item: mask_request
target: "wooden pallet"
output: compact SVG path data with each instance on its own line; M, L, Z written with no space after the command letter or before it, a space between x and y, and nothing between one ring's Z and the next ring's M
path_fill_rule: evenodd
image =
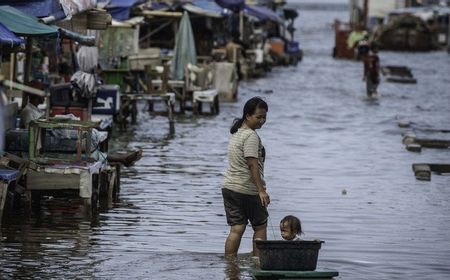
M331 279L340 274L336 271L295 271L265 270L258 270L254 272L255 278L259 280L291 279Z

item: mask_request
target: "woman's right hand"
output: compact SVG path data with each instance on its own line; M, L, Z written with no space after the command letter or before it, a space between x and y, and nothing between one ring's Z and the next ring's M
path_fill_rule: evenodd
M259 196L260 200L261 200L261 204L265 207L267 207L269 205L270 201L270 197L266 191L265 190L258 192Z

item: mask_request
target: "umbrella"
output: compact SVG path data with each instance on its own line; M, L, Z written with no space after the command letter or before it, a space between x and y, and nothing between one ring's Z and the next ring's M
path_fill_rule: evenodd
M184 70L188 63L196 64L197 60L196 50L195 45L194 38L191 25L188 14L187 12L184 12L181 21L176 37L174 53L171 65L171 75L172 79L178 80L182 80L184 77Z

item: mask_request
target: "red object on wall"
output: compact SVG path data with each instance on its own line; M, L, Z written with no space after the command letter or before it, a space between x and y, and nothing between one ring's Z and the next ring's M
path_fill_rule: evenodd
M88 112L87 108L73 107L66 107L58 106L54 106L51 108L51 112L50 115L52 116L59 115L72 114L77 117L79 117L81 121L86 121L88 118Z

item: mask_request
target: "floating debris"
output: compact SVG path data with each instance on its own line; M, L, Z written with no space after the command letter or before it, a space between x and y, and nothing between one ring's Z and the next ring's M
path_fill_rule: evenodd
M415 176L417 180L426 181L431 181L431 172L434 172L438 174L450 174L450 164L440 164L420 163L416 163L412 165L412 166Z
M400 83L410 83L408 84L414 83L412 84L417 83L417 81L414 77L412 73L410 68L405 66L382 66L381 69L382 74L386 77L385 80L389 82Z

